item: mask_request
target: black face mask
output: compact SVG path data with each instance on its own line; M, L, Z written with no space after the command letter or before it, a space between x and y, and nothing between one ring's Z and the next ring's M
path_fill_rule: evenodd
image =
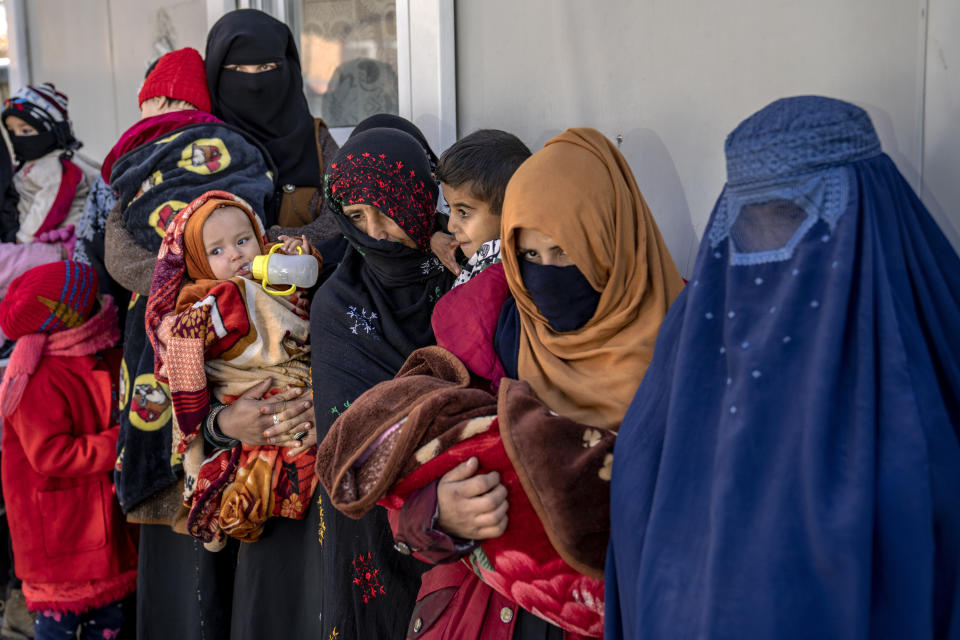
M585 277L575 265L562 267L542 265L519 259L520 273L523 283L540 312L556 332L574 331L583 327L594 315L602 293L595 291Z
M288 93L290 85L287 71L282 64L277 69L256 73L248 73L224 68L220 75L217 91L221 103L229 106L230 111L248 127L252 127L268 134L279 135L290 129L291 123L285 121L290 119L284 98Z
M58 141L55 133L51 131L44 131L35 135L23 136L11 135L11 142L16 158L20 163L35 160L58 148Z

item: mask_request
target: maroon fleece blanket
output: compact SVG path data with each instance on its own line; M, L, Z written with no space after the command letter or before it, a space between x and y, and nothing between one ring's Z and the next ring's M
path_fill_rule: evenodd
M335 507L358 519L378 502L389 509L400 509L412 491L422 488L473 455L479 459L481 472L498 471L509 495L508 528L501 537L483 541L468 559L481 579L529 611L572 632L590 636L602 636L603 592L602 572L609 525L609 480L615 434L573 422L548 410L526 383L504 379L497 398L485 391L470 387L470 373L454 355L439 347L427 347L413 353L395 378L366 391L335 423L317 451L317 472Z

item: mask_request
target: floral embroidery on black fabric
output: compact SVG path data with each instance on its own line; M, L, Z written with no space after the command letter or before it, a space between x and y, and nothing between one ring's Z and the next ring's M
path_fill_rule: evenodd
M326 527L322 502L322 496L318 496L317 500L318 516L318 523L317 527L318 543L322 546L324 542L326 531Z
M347 315L354 323L351 328L351 332L356 335L360 335L361 331L365 334L372 334L376 332L376 328L371 322L379 317L375 312L368 312L362 306L359 310L355 305L350 305L347 311Z
M433 292L428 292L428 299L431 304L436 304L442 296L444 292L438 285Z
M347 143L330 166L325 182L326 192L336 209L355 204L366 204L377 208L400 226L422 251L427 252L435 221L437 189L430 173L428 160L420 145L406 133L389 129L372 129L357 135ZM358 149L375 147L383 149L376 154ZM407 156L412 150L423 157Z
M353 570L355 575L352 583L360 589L364 604L368 604L372 600L386 593L385 588L380 581L380 570L372 563L372 552L369 552L365 555L362 554L352 561Z
M431 256L420 265L422 275L427 276L434 272L442 271L444 267L437 257Z
M330 411L330 413L339 417L342 412L340 407L333 406ZM350 407L351 403L348 401L343 403L342 407L343 411Z

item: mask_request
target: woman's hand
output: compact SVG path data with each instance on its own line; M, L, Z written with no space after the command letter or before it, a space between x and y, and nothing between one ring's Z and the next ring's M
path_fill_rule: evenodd
M462 270L456 260L456 250L460 245L452 235L437 230L431 237L431 251L440 261L443 265L455 275L459 275Z
M248 391L220 412L217 418L217 426L224 435L248 445L277 445L306 450L307 442L316 443L316 434L313 426L314 416L312 408L312 389L290 387L266 400L260 398L270 389L272 382L269 378ZM303 433L301 441L293 436Z
M308 255L312 254L313 248L309 241L306 239L305 234L299 237L292 237L284 235L280 235L277 240L283 244L278 252L288 255L298 255L298 247L302 249L303 254Z
M480 540L501 536L507 527L507 490L500 482L499 473L476 474L480 463L473 457L451 470L441 477L437 487L438 523L439 528L449 534L465 539Z
M300 445L289 452L289 456L295 456L307 450L311 447L317 445L317 435L316 430L311 423L309 430L300 440Z

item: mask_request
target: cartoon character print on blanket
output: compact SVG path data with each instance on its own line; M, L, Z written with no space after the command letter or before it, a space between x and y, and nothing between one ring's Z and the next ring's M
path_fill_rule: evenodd
M227 168L231 161L231 157L222 140L215 138L209 138L192 141L189 146L184 147L181 156L181 160L178 166L202 175L208 175Z
M180 200L171 200L163 203L150 213L148 220L149 226L162 238L166 231L169 221L180 211L188 205L188 203Z
M184 126L167 135L149 141L125 153L114 162L109 184L118 193L124 227L141 247L158 252L167 226L178 212L199 196L211 190L228 191L248 201L259 216L269 218L275 189L273 164L265 150L235 127L221 122L201 122ZM137 406L122 413L115 484L122 508L127 514L153 496L177 482L182 470L182 451L172 451L173 439L170 410L159 411L157 417L152 414L162 402L159 392L171 397L163 382L154 380L154 351L144 332L147 298L137 297L132 300L125 325L124 364L133 389L139 389L139 395L130 392L130 402ZM165 522L168 513L157 519L137 519L144 522Z
M503 379L498 397L470 386L470 373L454 355L438 346L415 350L395 379L380 384L359 397L335 424L318 448L316 470L336 509L357 519L377 504L398 511L411 493L432 483L458 464L475 455L483 472L497 470L508 493L508 527L501 537L483 541L465 560L483 581L530 612L573 633L591 637L602 636L604 597L603 569L608 532L609 504L596 496L608 494L614 433L572 421L549 410L524 382Z
M204 122L185 126L168 136L146 143L124 154L114 164L110 184L118 192L124 225L138 243L145 248L158 251L168 221L190 202L204 193L214 189L233 193L249 203L258 214L270 219L274 207L273 196L275 190L273 165L260 145L232 126L224 123Z
M171 430L172 402L168 385L157 380L154 374L154 357L153 350L143 330L147 297L134 296L129 307L124 332L124 352L120 375L120 429L118 441L118 457L115 469L114 484L117 496L124 513L128 514L146 499L176 482L181 469L181 455L172 455L172 434Z

